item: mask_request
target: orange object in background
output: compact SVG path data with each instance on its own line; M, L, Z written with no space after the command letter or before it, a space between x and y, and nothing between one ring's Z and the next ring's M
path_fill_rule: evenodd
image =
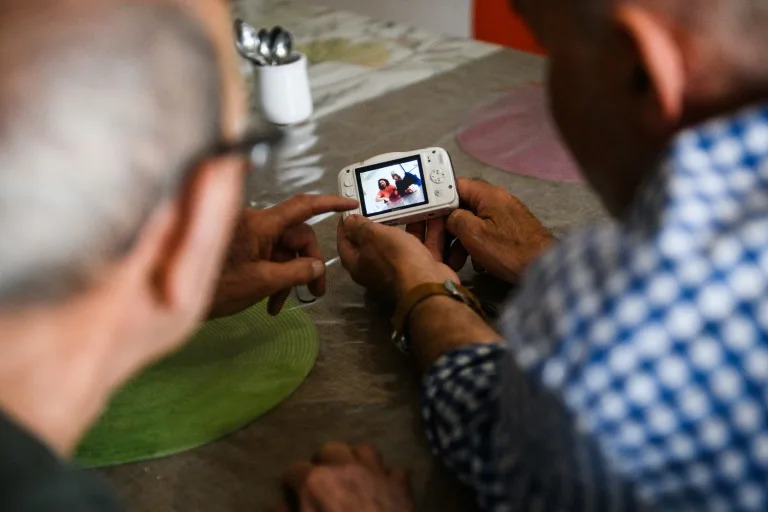
M524 22L512 9L510 0L475 0L474 11L474 24L475 38L484 41L495 43L533 53L544 54L544 50L538 43L533 35Z

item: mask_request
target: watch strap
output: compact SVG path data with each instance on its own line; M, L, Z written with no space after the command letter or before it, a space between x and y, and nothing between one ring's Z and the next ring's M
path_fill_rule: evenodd
M392 337L401 349L407 352L407 343L405 335L406 326L411 313L422 301L434 296L445 296L466 304L485 320L486 316L479 300L467 289L453 281L449 280L443 283L427 283L419 285L408 292L398 303L392 321L394 330Z

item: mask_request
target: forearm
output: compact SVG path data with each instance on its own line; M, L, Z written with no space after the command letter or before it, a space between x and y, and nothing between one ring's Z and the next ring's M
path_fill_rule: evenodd
M574 428L574 422L558 398L539 386L532 385L527 376L516 368L507 345L470 345L445 354L426 373L423 383L421 413L427 437L434 453L466 484L474 490L481 509L490 511L513 510L598 510L627 511L637 509L632 490L618 475L611 472L593 441Z
M414 308L410 315L408 325L412 351L424 371L433 365L442 355L465 346L474 345L499 343L501 339L497 332L492 328L474 311L470 307L447 296L433 296L422 302Z
M422 414L427 435L434 451L457 476L477 493L478 501L484 510L528 509L533 502L548 503L545 510L583 510L590 503L602 503L596 509L625 510L633 508L632 492L618 476L610 473L592 440L576 431L574 421L558 397L539 385L517 366L512 348L471 308L449 297L434 296L418 305L409 317L411 349L425 373L422 403Z

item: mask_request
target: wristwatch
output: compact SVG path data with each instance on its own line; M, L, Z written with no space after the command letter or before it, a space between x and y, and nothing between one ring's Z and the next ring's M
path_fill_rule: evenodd
M406 333L408 321L412 312L418 304L431 297L440 295L452 298L468 306L485 320L487 319L480 301L468 290L452 280L448 280L443 283L427 283L417 286L406 294L399 302L392 319L393 327L392 339L401 351L410 354L410 348Z

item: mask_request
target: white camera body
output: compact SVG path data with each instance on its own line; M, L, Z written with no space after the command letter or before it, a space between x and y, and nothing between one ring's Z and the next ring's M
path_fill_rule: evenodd
M337 175L340 195L361 201L359 209L345 213L343 217L358 214L378 223L390 225L407 224L444 216L458 208L459 200L455 175L450 157L444 149L435 147L409 152L384 154L346 167Z

